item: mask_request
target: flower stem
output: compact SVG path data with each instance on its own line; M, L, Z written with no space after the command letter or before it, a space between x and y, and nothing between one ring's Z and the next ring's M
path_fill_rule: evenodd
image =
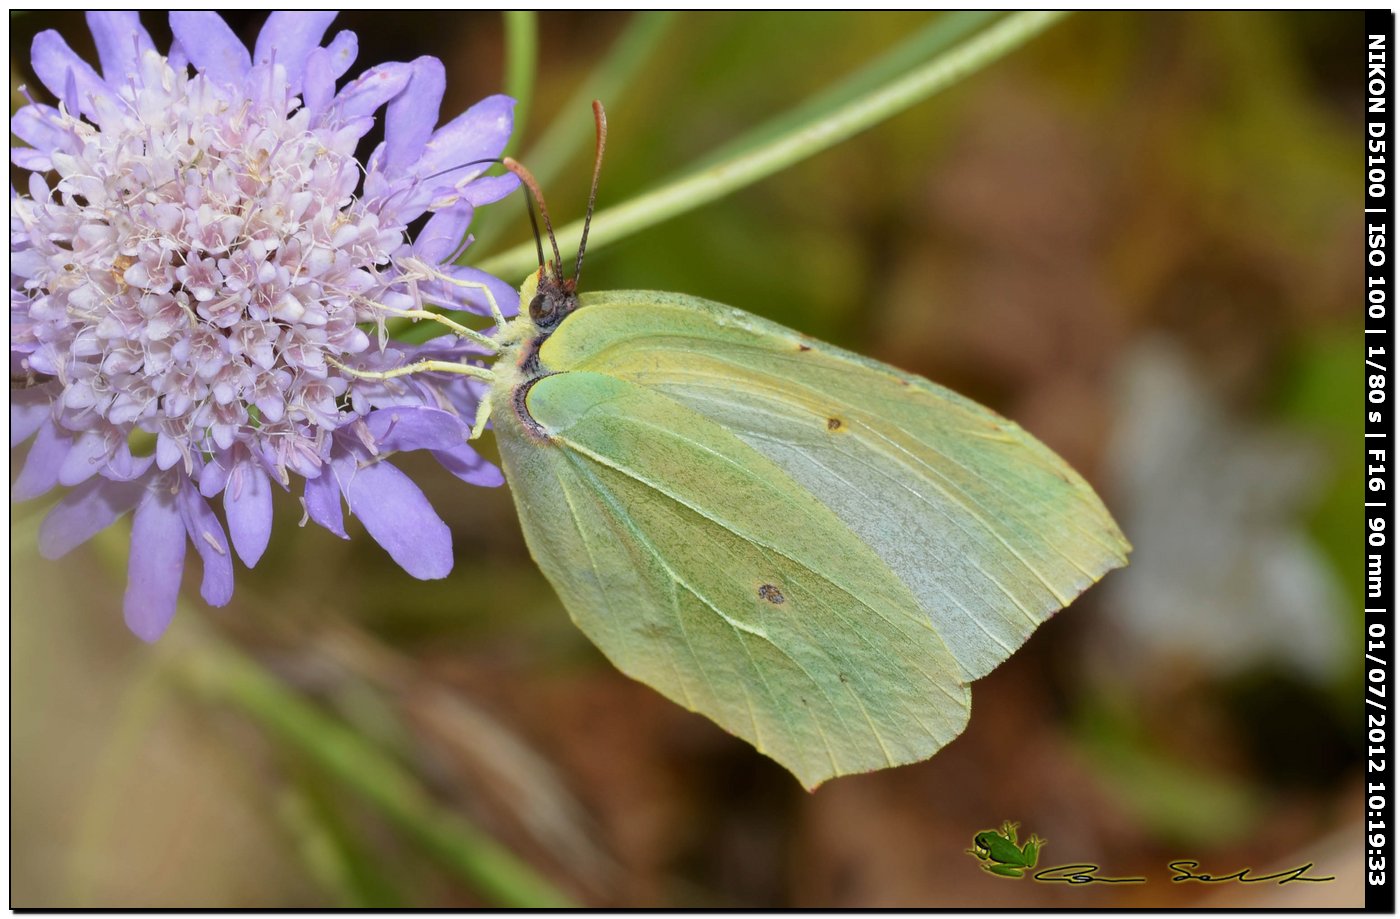
M1013 13L903 76L888 81L847 102L817 113L754 149L713 165L595 215L590 235L590 246L603 246L704 205L788 167L893 116L992 63L1046 29L1066 14L1050 10ZM514 247L477 265L481 270L508 279L522 277L536 264L533 241ZM561 240L577 240L583 224L577 220L557 232ZM576 250L570 241L564 254L566 261Z
M517 100L514 115L515 129L505 151L505 155L524 132L528 122L536 73L538 50L538 31L536 14L532 11L507 10L503 12L505 48L505 71L503 81L505 94Z
M676 177L694 174L716 163L742 155L811 119L816 118L897 78L1000 17L1001 13L989 10L950 12L933 16L926 25L895 46L882 53L857 70L735 139L712 150L690 165ZM581 131L582 138L586 138L587 132Z

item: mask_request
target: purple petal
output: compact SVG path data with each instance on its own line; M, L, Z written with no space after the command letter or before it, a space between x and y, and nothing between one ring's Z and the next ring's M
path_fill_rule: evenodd
M116 481L128 481L136 479L145 474L153 464L155 459L153 455L141 456L134 456L125 442L118 441L112 454L106 463L99 471L104 478Z
M337 33L325 49L330 55L331 71L335 79L340 79L350 68L358 55L358 40L356 34L347 30Z
M333 136L336 144L349 140L346 149L353 149L360 139L370 132L377 125L374 116L359 116L341 123Z
M104 78L114 84L125 82L129 75L136 72L140 56L149 50L154 50L154 45L149 35L140 22L139 14L134 11L91 11L86 13L86 21L93 36Z
M36 35L32 43L31 62L35 73L54 96L75 103L83 115L94 116L96 109L91 100L96 96L104 96L114 105L118 104L118 98L92 67L79 57L56 31L46 30Z
M224 490L228 482L232 460L227 454L220 454L210 459L200 471L199 479L200 493L207 498L211 498Z
M51 417L54 394L50 387L31 387L25 389L11 390L10 397L11 437L11 447L16 446L35 434L44 421Z
M222 526L205 499L188 479L183 479L177 501L185 531L201 557L203 564L203 577L201 585L201 597L212 606L223 606L231 600L234 584L233 559Z
M474 207L496 202L514 192L520 185L519 179L513 174L495 176L484 176L473 180L459 191L461 200Z
M325 32L337 14L333 11L273 11L269 15L256 41L253 57L254 64L274 62L285 67L289 89L294 93L301 92L302 74L309 54L318 47Z
M469 429L458 416L445 410L423 406L401 406L372 411L365 418L365 423L381 450L391 452L424 449L452 449L466 441Z
M449 333L428 340L419 346L416 353L420 357L432 356L436 358L461 360L476 356L491 355L496 353L478 344Z
M171 43L168 54L168 62L171 68L182 73L186 71L189 65L189 57L177 37Z
M421 491L407 476L391 464L382 461L356 469L342 486L352 514L359 518L369 533L406 572L420 580L446 577L453 565L451 532L435 512Z
M40 528L38 544L40 552L45 558L57 560L104 529L138 504L146 489L145 483L125 482L113 482L103 479L94 479L69 492L46 516Z
M271 532L273 511L270 481L261 468L253 462L244 461L234 467L224 492L224 504L230 535L239 557L248 568L254 567L267 547Z
M64 88L61 98L65 109L69 112L81 112L82 100L79 94L77 73L70 67L64 74ZM87 113L89 117L93 117L98 106L94 101L93 105L94 113Z
M58 483L67 486L78 485L96 474L98 470L112 455L111 445L105 434L97 431L85 431L77 436L62 462L58 471Z
M32 148L22 147L13 147L10 152L11 161L16 167L34 172L45 172L53 169L52 159L48 154Z
M483 285L489 289L497 306L506 317L517 315L519 308L519 294L516 288L493 276L477 269L463 266L452 266L445 271L458 280ZM489 314L488 300L479 287L464 287L444 283L440 285L441 292L453 294L448 302L457 301L465 308L481 314Z
M504 483L504 478L499 468L483 458L468 444L464 443L450 450L433 450L432 454L442 466L455 476L467 483L485 487L497 487Z
M175 498L165 486L148 491L137 508L133 519L127 585L124 601L125 622L138 637L152 642L163 633L173 617L179 592L186 545L186 530L176 506Z
M340 489L336 482L335 469L326 467L318 477L306 480L304 495L304 507L311 520L343 539L349 538L344 529Z
M473 161L498 158L504 150L512 131L515 100L506 95L493 95L479 102L435 132L427 142L417 172L423 177Z
M308 111L314 115L322 113L328 108L334 97L336 78L334 74L330 50L323 48L316 48L307 57L302 90L303 102Z
M356 118L371 115L380 107L402 92L413 75L410 65L396 62L375 66L345 86L336 97L334 106L341 118L347 121Z
M156 465L162 470L168 470L184 460L185 455L181 448L181 441L162 432L157 434L155 454L154 453Z
M220 15L210 11L171 11L170 25L175 37L196 69L223 83L235 83L241 81L251 67L249 51Z
M440 60L430 56L422 56L411 62L412 76L406 89L388 103L385 119L386 154L384 162L384 172L391 177L406 173L418 160L422 154L436 124L446 84L445 69Z
M72 134L59 123L59 110L48 105L32 104L19 109L11 119L11 129L16 136L37 150L47 152L65 148L72 139Z
M58 484L59 469L72 444L71 438L60 433L53 422L48 422L40 426L34 442L30 448L23 467L12 488L12 500L27 500L43 494Z
M358 54L358 42L356 34L347 30L339 32L326 47L314 49L308 56L306 72L303 77L303 102L312 114L324 113L334 101L336 81L348 71ZM397 65L403 67L403 78L405 86L410 72L407 65ZM365 119L363 114L349 118L346 124ZM370 126L354 134L355 138L362 137L372 126L372 121ZM384 96L384 102L394 94Z
M416 254L429 264L436 265L446 260L457 249L464 239L474 213L471 207L455 206L436 212L425 224L412 245Z
M30 175L29 180L29 198L45 201L50 199L48 182L43 181L42 175ZM10 373L15 374L14 361L15 357L13 344L11 345L10 364L11 368ZM17 198L12 185L10 191L10 198ZM11 256L10 269L14 271L14 256Z

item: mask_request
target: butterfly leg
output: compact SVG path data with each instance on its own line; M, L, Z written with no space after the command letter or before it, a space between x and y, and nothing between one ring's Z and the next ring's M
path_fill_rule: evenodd
M498 329L504 328L508 321L504 316L490 288L485 283L465 280L442 274L442 278L450 283L463 288L480 291L485 297L492 317Z
M473 424L468 439L474 440L480 437L490 416L491 408L491 398L489 390L478 404Z
M491 370L473 365L451 361L433 360L424 360L385 371L367 371L349 367L330 358L325 358L328 363L350 376L361 379L378 380L387 380L420 372L444 372L457 374L493 382L495 378Z
M458 336L490 350L494 353L499 350L499 345L495 340L481 332L466 327L441 314L424 309L398 309L386 306L379 306L387 313L395 317L416 321L423 320L434 322L444 326Z

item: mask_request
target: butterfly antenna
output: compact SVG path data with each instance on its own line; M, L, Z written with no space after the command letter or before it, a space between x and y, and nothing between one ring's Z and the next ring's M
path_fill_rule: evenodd
M546 264L542 243L542 239L537 220L534 206L532 198L527 195L526 198L527 214L531 225L532 233L536 245L538 264L542 270Z
M605 111L601 102L596 99L593 103L596 126L595 162L590 193L573 276L574 285L576 290L581 271L587 240L595 203L601 166L606 142L607 126Z
M543 195L534 177L522 164L510 157L504 157L501 162L504 167L518 176L527 187L539 208L554 255L555 278L562 286L563 282L561 265L562 261ZM538 227L535 231L537 247L542 265L543 263L543 250L539 238ZM533 225L535 219L531 209L531 220Z
M504 162L499 158L489 158L465 162L449 168L441 170L418 179L417 182L425 182L443 175L460 170L473 165L492 164L501 164Z

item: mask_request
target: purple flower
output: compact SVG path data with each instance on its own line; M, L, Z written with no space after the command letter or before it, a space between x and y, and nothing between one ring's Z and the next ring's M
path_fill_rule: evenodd
M479 364L483 352L452 337L417 347L387 340L386 321L434 306L500 317L517 311L515 291L495 278L451 263L465 245L474 208L509 195L517 179L484 176L482 160L500 156L512 127L513 99L491 96L440 128L435 126L446 79L435 58L380 65L342 82L356 55L357 37L344 31L322 44L333 13L272 12L250 53L218 14L171 12L172 46L162 57L133 11L88 13L102 70L99 74L51 30L33 39L32 68L59 104L30 103L13 115L13 163L30 171L27 193L11 199L11 359L12 445L34 438L12 493L16 500L35 498L57 485L72 487L42 523L40 551L56 559L134 509L125 616L131 629L146 641L160 636L173 615L188 544L203 562L202 597L213 606L227 603L233 590L233 553L252 567L269 545L273 489L303 478L306 517L345 537L342 501L405 570L418 578L442 578L452 567L451 535L418 488L385 458L397 452L427 449L458 477L478 485L499 485L502 476L466 442L480 388L452 374L415 374L380 380L364 376L445 354ZM383 108L385 139L362 166L354 151ZM410 242L406 227L426 215L422 230ZM223 522L210 502L222 495Z

